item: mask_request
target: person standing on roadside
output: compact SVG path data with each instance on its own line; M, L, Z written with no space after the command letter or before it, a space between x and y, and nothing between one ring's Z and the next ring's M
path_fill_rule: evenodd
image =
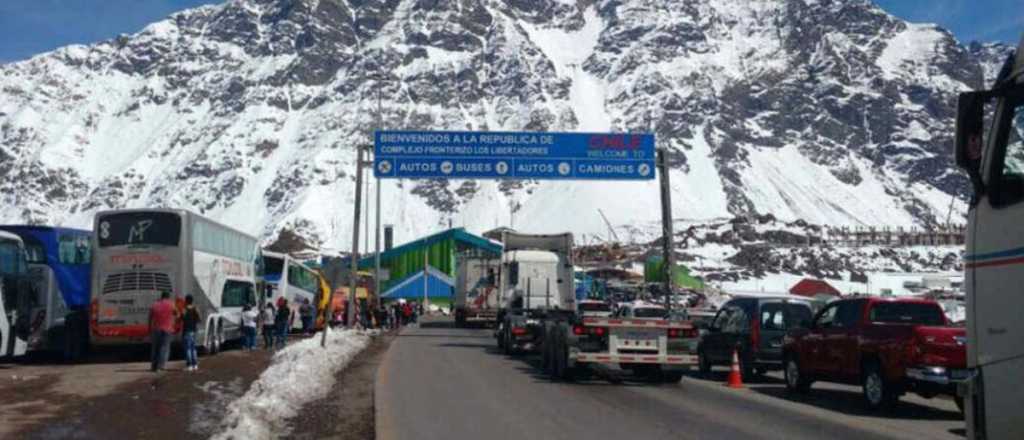
M151 306L149 315L148 326L151 342L151 371L155 372L164 370L169 356L171 338L175 331L175 321L179 318L179 313L171 299L171 294L167 291L162 291L160 299Z
M244 343L244 349L250 351L255 349L256 330L258 315L257 311L250 305L245 305L241 314L241 318L243 327Z
M315 309L311 304L308 298L303 300L299 310L304 335L308 336L311 332L313 325Z
M201 316L194 304L194 297L190 294L185 296L185 309L183 313L183 340L186 369L188 371L194 371L198 370L196 343L196 335L198 324L201 320Z
M286 300L283 297L278 299L278 305L275 320L276 331L275 348L278 349L284 348L286 344L286 339L290 323L291 311Z
M263 332L264 349L270 350L273 346L274 330L274 324L275 320L273 304L268 301L261 314L262 334Z

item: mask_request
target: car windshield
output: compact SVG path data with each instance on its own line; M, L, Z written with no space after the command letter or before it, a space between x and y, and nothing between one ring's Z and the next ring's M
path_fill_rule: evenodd
M945 318L941 308L936 305L924 303L877 303L870 309L869 318L872 322L909 324L924 325L931 325L938 326L946 324Z
M633 316L639 318L665 318L667 315L665 309L660 308L646 307L633 309Z
M7 275L24 274L26 269L25 266L24 256L18 243L13 241L6 240L0 242L0 275Z

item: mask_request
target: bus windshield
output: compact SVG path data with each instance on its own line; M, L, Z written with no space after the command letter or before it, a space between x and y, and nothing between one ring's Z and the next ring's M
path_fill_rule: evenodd
M284 265L284 259L276 257L263 255L263 268L264 274L269 275L274 275L279 276L283 273Z
M7 240L0 240L0 275L17 275L24 274L26 270L24 262L24 256L18 242Z
M179 215L174 213L156 212L127 212L107 215L99 219L97 237L99 247L104 247L130 245L155 245L178 246L180 241L182 221Z

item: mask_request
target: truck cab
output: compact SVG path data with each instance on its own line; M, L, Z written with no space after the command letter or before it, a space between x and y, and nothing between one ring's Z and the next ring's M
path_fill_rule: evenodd
M495 334L498 346L508 354L516 354L539 349L544 337L545 324L549 318L568 317L576 314L576 306L573 265L571 260L572 234L526 234L507 230L501 232L499 237L504 249L499 274L499 301L498 324Z
M1024 375L1024 322L1020 318L1024 308L1020 287L1024 281L1024 38L1015 53L1007 59L990 90L961 93L959 97L956 132L955 153L957 163L968 175L973 189L969 204L967 242L965 254L965 288L967 296L967 363L971 374L960 390L965 397L968 437L974 439L1024 439L1024 426L1019 421L1020 408L1024 407L1024 395L1019 388Z

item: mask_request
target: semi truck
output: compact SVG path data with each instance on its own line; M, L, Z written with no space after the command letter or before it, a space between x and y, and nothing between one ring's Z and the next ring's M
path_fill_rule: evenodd
M1024 297L1019 290L1024 280L1024 37L1015 53L1009 56L990 90L961 93L959 97L955 141L956 162L969 176L973 191L969 204L965 265L967 306L967 378L958 389L965 402L965 415L969 439L1024 439L1024 425L1018 420L1024 400L1020 385L1024 377L1024 322L1019 318L1024 309Z
M499 308L497 278L500 260L489 258L468 258L461 261L458 267L456 280L454 313L456 325L464 328L467 324L474 323L487 325L495 322Z
M504 246L499 282L501 308L498 329L495 333L499 347L509 354L532 351L541 353L543 371L554 380L572 380L588 377L596 366L615 366L642 376L668 381L677 381L682 378L684 370L696 364L696 356L691 352L689 340L698 336L697 329L690 323L669 319L669 311L650 317L594 316L577 308L575 295L572 253L573 237L571 233L548 235L534 235L505 230L500 232L500 240Z

